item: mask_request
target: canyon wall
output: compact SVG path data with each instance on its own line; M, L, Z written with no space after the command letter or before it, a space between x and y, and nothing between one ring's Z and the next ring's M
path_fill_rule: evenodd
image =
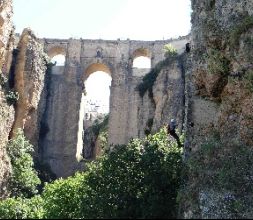
M186 141L185 145L187 155L189 155L188 172L185 177L186 181L183 187L181 208L183 212L182 217L187 218L249 218L253 215L252 204L252 170L253 166L252 162L253 138L253 80L253 1L212 0L208 1L192 0L192 44L191 67L186 73Z
M11 130L12 124L14 120L14 110L13 106L8 104L6 99L6 95L8 88L8 81L10 65L11 61L10 59L10 55L12 52L13 43L13 39L12 32L13 34L12 13L13 15L12 6L12 0L4 0L0 2L0 122L1 120L0 129L0 199L6 197L8 194L6 186L7 186L8 178L11 171L11 167L9 159L7 155L6 149L6 145L8 141L8 137Z

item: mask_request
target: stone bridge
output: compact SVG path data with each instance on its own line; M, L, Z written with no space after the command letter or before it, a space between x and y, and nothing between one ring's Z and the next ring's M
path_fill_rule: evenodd
M42 128L42 136L40 140L40 152L41 160L49 165L54 173L59 177L65 177L71 175L82 166L77 160L81 153L82 144L80 139L82 131L82 127L79 122L84 120L79 113L84 81L92 74L97 71L103 71L109 74L112 78L110 97L109 132L109 144L122 144L127 143L130 138L135 137L142 136L138 130L138 110L135 105L141 100L137 91L135 91L136 85L141 81L143 76L150 71L147 69L139 69L133 68L133 62L135 58L142 56L150 58L151 62L151 68L155 66L158 62L164 59L164 53L163 49L165 44L171 43L180 53L184 51L185 45L189 40L186 36L176 40L156 41L111 40L55 39L40 39L45 51L51 58L60 53L66 57L65 66L59 67L53 67L53 70L48 80L47 87L48 92L45 98L45 110L41 124Z

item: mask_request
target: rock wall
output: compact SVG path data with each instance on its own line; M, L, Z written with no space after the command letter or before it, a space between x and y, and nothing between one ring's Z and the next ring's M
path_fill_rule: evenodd
M17 91L19 95L19 98L15 106L15 120L12 129L11 138L15 135L16 130L19 128L23 129L26 137L28 138L35 148L35 157L38 157L38 146L40 126L41 115L43 111L43 104L40 104L44 101L42 97L42 93L44 86L45 72L46 74L47 55L43 51L42 47L30 29L25 29L22 34L17 48L17 56L15 65L14 80L14 85L15 91Z
M14 35L13 37L14 29L12 19L13 14L12 1L13 0L2 0L0 3L0 65L1 69L4 74L8 74L10 68L12 56L12 51L14 43Z
M0 79L1 83L0 84L0 122L1 120L0 127L0 199L4 198L9 195L6 189L6 183L7 185L9 175L11 171L11 167L9 159L7 155L6 149L6 145L8 141L8 138L14 118L14 108L7 103L6 98L6 93L8 89L8 85L7 83L9 75L9 71L11 62L11 57L13 45L13 39L12 32L13 34L12 11L12 0L2 0L0 3Z
M249 204L252 202L249 198L253 190L247 190L246 184L252 184L252 163L247 160L244 153L249 156L253 146L253 95L252 91L253 65L253 2L249 0L232 1L212 0L206 1L192 0L192 55L191 59L192 67L186 74L186 142L187 156L190 152L189 163L189 170L187 182L183 192L184 196L182 204L183 218L251 218L253 209ZM245 185L245 190L240 190L241 184ZM245 158L238 164L239 158ZM233 188L234 184L238 186Z

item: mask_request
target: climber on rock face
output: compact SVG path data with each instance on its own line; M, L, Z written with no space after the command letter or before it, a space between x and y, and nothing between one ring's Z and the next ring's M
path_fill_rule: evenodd
M177 125L175 119L171 119L169 124L167 126L167 133L171 135L172 137L176 139L178 146L179 147L181 147L182 146L178 135L176 134L176 130L175 130Z

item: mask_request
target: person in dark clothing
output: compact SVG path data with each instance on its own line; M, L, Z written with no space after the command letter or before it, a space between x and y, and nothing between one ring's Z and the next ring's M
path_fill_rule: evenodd
M178 146L179 147L183 146L182 145L180 141L179 137L176 133L176 129L175 131L177 124L176 126L176 122L175 119L171 119L170 122L167 127L167 133L171 135L172 137L176 139Z
M186 43L186 49L185 49L187 53L189 53L191 49L190 44L191 43Z

